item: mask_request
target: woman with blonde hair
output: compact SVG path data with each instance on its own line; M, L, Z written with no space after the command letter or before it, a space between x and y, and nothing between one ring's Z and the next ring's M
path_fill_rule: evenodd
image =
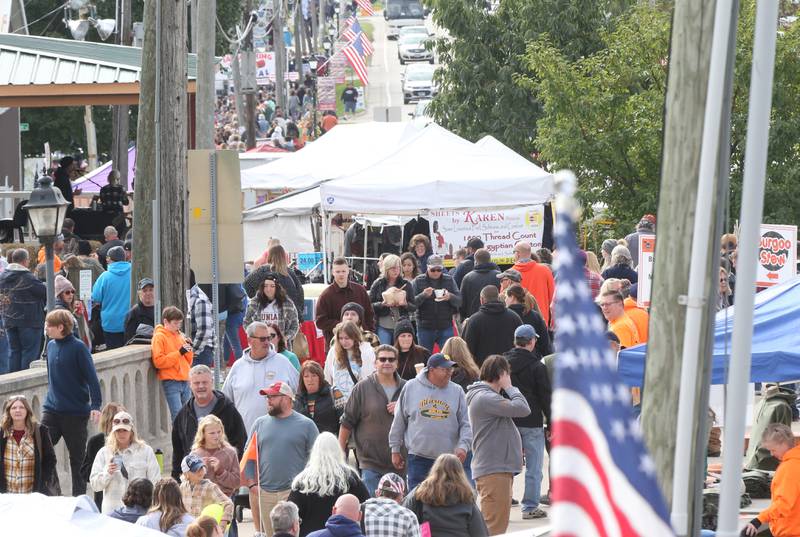
M88 439L86 446L86 453L81 466L81 475L85 482L89 481L93 464L97 454L103 447L106 443L106 440L111 431L113 418L117 413L126 411L125 407L120 403L116 402L108 402L101 409L100 417L98 425L99 432ZM103 495L102 491L94 491L94 501L97 506L102 505Z
M115 414L112 420L112 427L105 446L96 454L89 480L93 490L104 492L101 510L102 514L109 514L123 505L122 499L128 487L129 482L137 478L146 478L155 484L161 476L161 470L152 448L137 437L132 417L129 413L123 411Z
M14 395L5 400L0 421L0 493L26 494L36 492L48 495L59 495L56 467L56 455L47 428L38 423L29 402L24 395Z
M201 458L207 469L206 477L220 488L225 495L230 497L240 485L240 475L238 457L236 449L231 446L225 434L223 423L216 415L210 414L199 420L197 430L191 452Z
M468 480L460 460L454 454L442 454L435 461L427 478L408 494L402 505L416 514L419 524L430 524L430 534L439 537L487 537L489 534L480 511L475 501L475 493Z
M587 262L586 267L592 272L600 275L602 271L597 255L592 251L586 251L587 258Z
M411 281L403 279L400 257L391 253L384 258L381 268L381 275L372 285L369 292L370 300L372 304L376 320L377 334L381 343L389 345L393 344L394 330L399 320L409 317L409 313L416 310L413 287Z
M480 370L476 364L465 340L458 336L447 339L442 349L442 353L449 359L457 364L452 373L451 381L460 385L465 392L469 385L477 381L480 375Z
M353 387L358 381L371 375L375 370L375 354L371 345L363 339L362 332L359 326L353 321L345 321L334 327L334 343L328 352L324 368L325 380L332 386L335 395L334 401L338 409L343 407L349 397Z
M337 438L332 433L324 432L317 437L311 451L308 462L304 470L294 478L288 500L297 505L301 522L299 536L303 537L313 531L323 529L337 499L344 494L354 494L361 503L369 499L370 494L354 469L347 465Z
M156 483L153 495L153 505L147 515L142 516L135 524L159 531L172 537L184 537L188 527L194 520L184 505L182 495L178 483L171 478L163 478Z

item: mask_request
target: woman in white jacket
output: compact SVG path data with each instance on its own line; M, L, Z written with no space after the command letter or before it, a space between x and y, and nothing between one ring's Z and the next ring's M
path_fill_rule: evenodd
M334 402L337 407L342 407L349 397L355 383L371 375L375 370L375 354L371 345L363 339L362 332L359 326L353 321L346 321L337 325L334 329L334 344L328 352L324 369L325 379L333 388Z
M137 478L145 478L155 484L161 477L160 467L152 448L137 437L131 415L126 412L119 412L113 418L111 431L104 446L96 455L90 475L90 483L94 491L103 491L103 499L101 510L102 514L111 514L116 508L124 506L122 500L129 482Z

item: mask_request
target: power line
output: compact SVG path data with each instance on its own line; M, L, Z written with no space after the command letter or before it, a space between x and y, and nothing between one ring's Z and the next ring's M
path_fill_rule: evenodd
M19 28L12 33L17 33L21 31L27 30L32 25L37 23L50 16L62 9L69 3L65 2L48 13L36 20L27 24L26 26Z

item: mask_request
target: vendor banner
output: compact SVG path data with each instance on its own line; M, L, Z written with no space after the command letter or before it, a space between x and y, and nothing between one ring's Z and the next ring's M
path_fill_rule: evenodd
M331 77L322 77L317 79L317 87L318 109L323 111L328 110L336 111L336 81Z
M259 85L265 85L269 83L270 79L275 80L276 65L275 52L260 52L255 54L256 68L256 80Z
M541 248L544 231L544 206L540 204L526 207L490 210L431 210L428 218L431 223L433 251L445 257L447 267L452 265L455 251L465 247L470 238L476 237L482 240L492 256L492 261L499 264L514 264L513 249L515 244L520 241L529 242L534 250Z
M638 282L637 291L637 305L642 308L649 308L652 288L652 283L654 263L654 256L656 239L655 235L646 235L640 234L638 237L639 242L638 246L639 256L637 270L637 278Z
M761 224L760 231L756 287L767 287L786 282L794 278L797 273L797 226L789 225L783 225Z

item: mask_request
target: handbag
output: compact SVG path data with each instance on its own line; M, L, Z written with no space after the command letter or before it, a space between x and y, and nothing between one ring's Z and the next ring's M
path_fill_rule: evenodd
M334 386L331 391L334 403L335 410L343 410L346 404L346 399L344 393L338 388ZM359 381L352 370L349 359L347 359L346 364L348 372L354 384L355 384Z
M42 475L42 492L47 496L61 496L61 488L57 471L54 467L49 475ZM34 429L34 441L35 441L39 457L40 463L43 461L43 452L40 428L40 426L36 426Z
M297 355L298 359L301 363L306 360L310 357L310 352L308 342L304 332L298 331L293 341L292 351Z

